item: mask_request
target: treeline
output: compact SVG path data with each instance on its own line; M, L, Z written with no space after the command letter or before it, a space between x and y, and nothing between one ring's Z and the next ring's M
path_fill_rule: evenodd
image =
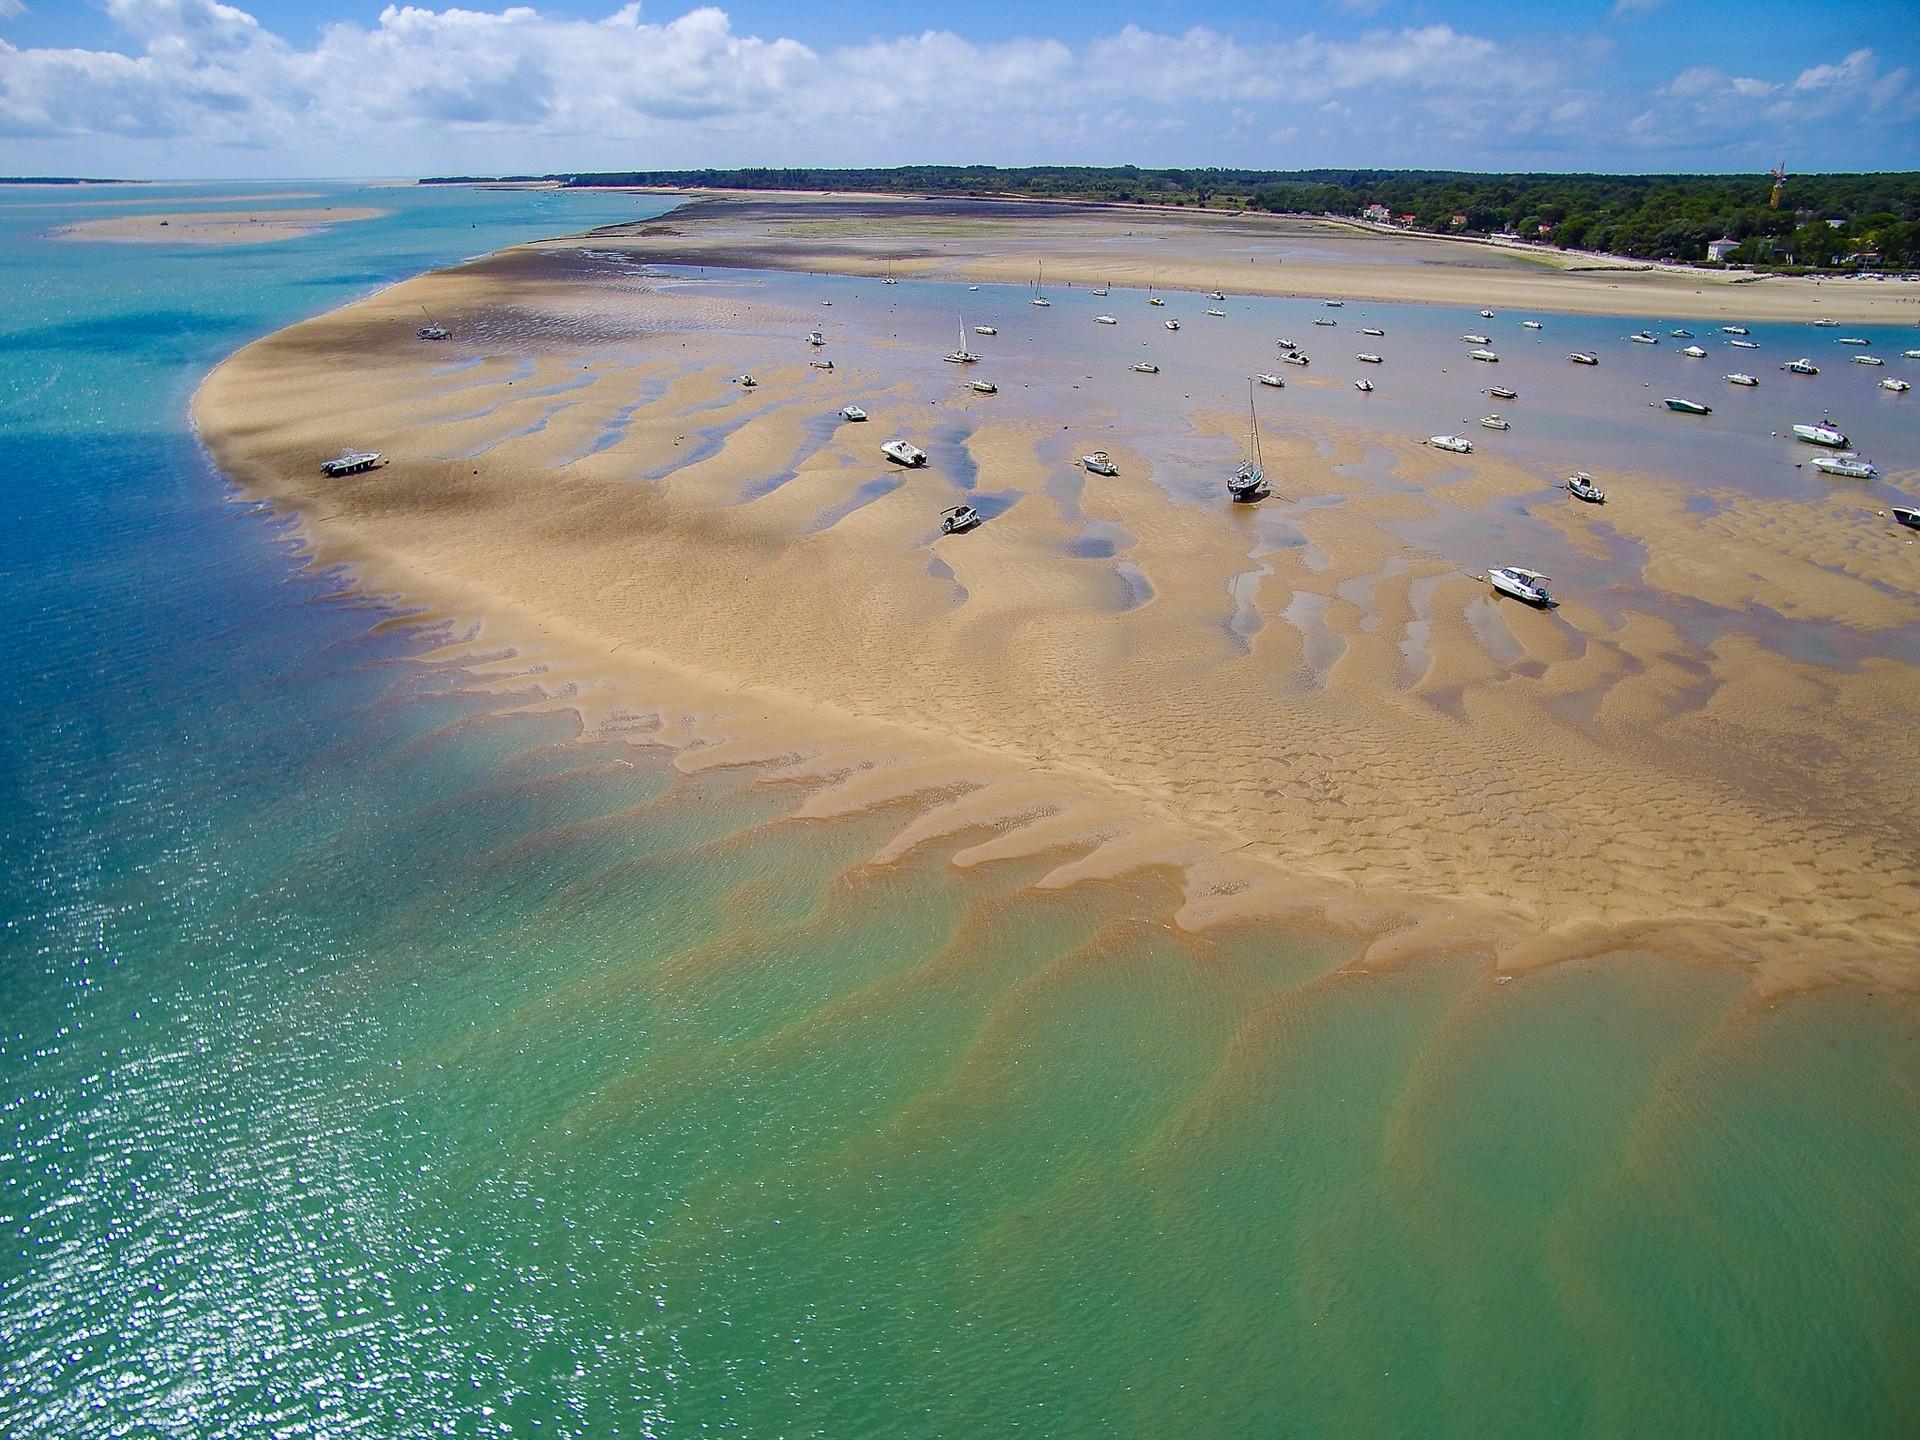
M1705 262L1709 243L1724 237L1742 242L1731 263L1825 267L1849 263L1895 268L1920 267L1920 173L1792 175L1779 208L1770 207L1768 176L1483 174L1436 171L1336 170L1269 171L1240 169L1041 166L1008 168L980 165L837 169L710 169L493 178L546 179L577 187L645 186L1069 199L1359 217L1376 204L1410 228L1446 234L1515 234L1531 243L1662 260Z

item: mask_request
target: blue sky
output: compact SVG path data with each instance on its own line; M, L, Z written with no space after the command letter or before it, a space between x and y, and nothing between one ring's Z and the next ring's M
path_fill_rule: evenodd
M1435 0L1304 0L1300 3L1048 0L1017 6L897 0L737 1L720 5L563 0L379 3L357 0L0 0L0 171L188 178L346 176L767 164L1038 163L1731 171L1920 168L1920 25L1905 0L1757 0L1750 4L1655 0L1450 4Z

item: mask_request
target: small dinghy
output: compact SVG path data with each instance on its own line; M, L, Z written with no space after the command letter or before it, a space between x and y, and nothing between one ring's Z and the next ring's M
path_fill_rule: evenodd
M1170 331L1178 331L1181 327L1181 323L1176 319L1169 319L1163 322L1165 328Z
M976 509L970 505L963 504L943 511L941 515L941 527L943 534L949 535L966 531L980 524L982 518Z
M1368 326L1370 327L1363 327L1360 333L1364 335L1376 337L1384 336L1385 332L1382 328Z
M1496 591L1535 606L1549 607L1554 603L1548 590L1549 578L1533 570L1516 566L1489 569L1488 580Z
M1812 376L1819 373L1818 367L1813 364L1809 359L1802 358L1787 363L1779 367L1784 371L1795 374Z
M880 449L889 460L910 468L921 466L926 463L927 456L924 451L903 439L895 438L883 443Z
M1602 504L1606 502L1606 493L1598 487L1593 478L1588 472L1579 471L1568 477L1566 484L1569 492L1578 498L1589 503Z
M1544 328L1543 322L1535 320L1527 320L1522 322L1522 327L1534 330L1540 330Z
M1849 439L1838 427L1828 422L1824 421L1817 424L1794 424L1791 429L1795 437L1806 443L1837 449L1846 447Z
M1095 316L1095 323L1106 325L1117 325L1117 317L1103 314Z
M1509 400L1518 398L1518 392L1510 387L1502 386L1491 386L1484 392L1493 398Z
M1746 387L1755 387L1759 383L1756 377L1743 372L1734 372L1723 377L1730 383Z
M1567 357L1574 363L1589 366L1596 366L1600 363L1597 354L1590 352L1573 352Z
M1696 345L1688 345L1680 353L1684 356L1691 358L1705 358L1708 352L1703 348Z
M970 388L978 393L989 394L997 394L997 385L991 381L981 380L973 380L968 382Z
M1497 414L1491 414L1480 418L1478 424L1483 428L1496 431L1507 431L1511 429L1511 423Z
M1277 374L1269 372L1258 373L1255 378L1258 383L1274 388L1283 388L1285 383L1283 378Z
M1736 339L1728 341L1728 344L1736 348L1742 348L1755 349L1760 348L1759 343L1749 340Z
M1436 448L1455 453L1471 453L1474 447L1471 441L1463 437L1452 435L1436 435L1429 438L1426 443Z
M1105 476L1115 476L1119 473L1117 465L1106 451L1100 450L1081 456L1081 462L1086 471Z
M1132 371L1145 374L1159 374L1159 366L1151 362L1139 362L1130 367Z
M845 406L838 412L841 419L851 422L865 422L868 418L868 413L857 405L850 404Z
M1375 387L1371 381L1364 378L1354 380L1354 387L1358 390L1364 393L1372 393Z
M320 468L327 477L336 478L372 470L380 466L383 456L378 452L354 452L348 451L333 459L323 462Z
M1358 362L1378 365L1383 363L1383 357L1377 353L1369 352L1360 352L1355 357Z
M1813 468L1821 472L1838 477L1854 479L1874 479L1877 475L1877 469L1870 463L1856 457L1822 456L1810 462Z
M1911 384L1906 380L1894 377L1889 377L1879 382L1879 388L1897 393L1905 393L1911 390Z
M1679 413L1705 416L1711 414L1711 407L1702 403L1678 397L1666 397L1663 402L1669 410Z
M1656 345L1660 343L1659 338L1644 330L1626 337L1633 343Z

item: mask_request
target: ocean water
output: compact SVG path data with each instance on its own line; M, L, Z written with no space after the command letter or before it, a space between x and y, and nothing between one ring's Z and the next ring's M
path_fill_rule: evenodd
M0 315L11 363L0 383L0 639L9 681L0 748L0 1433L23 1436L1111 1436L1900 1436L1920 1432L1920 1039L1911 1008L1859 989L1759 1002L1736 974L1644 956L1497 981L1477 959L1439 954L1384 974L1352 971L1350 943L1269 929L1183 937L1158 879L1030 895L1036 863L953 871L939 846L882 869L859 863L899 814L813 826L789 818L804 792L725 770L695 777L478 693L383 605L302 566L281 520L235 501L189 434L185 402L204 370L245 340L420 269L513 241L650 213L636 197L382 191L391 216L278 246L213 251L52 244L41 232L111 201L164 209L220 196L219 191L0 195ZM1406 310L1403 328L1448 345L1458 317Z

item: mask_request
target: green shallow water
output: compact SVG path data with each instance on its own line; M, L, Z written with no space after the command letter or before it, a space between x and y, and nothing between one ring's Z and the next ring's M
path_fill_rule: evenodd
M740 770L681 776L656 752L582 737L567 715L519 713L423 655L432 643L301 571L272 520L232 505L164 415L108 390L125 355L64 335L67 374L93 377L64 418L12 397L5 594L17 701L0 714L0 1367L0 1436L1557 1436L1894 1437L1920 1433L1920 1048L1912 1010L1859 990L1755 1002L1737 975L1640 956L1497 981L1479 959L1438 954L1386 973L1352 971L1352 942L1267 928L1182 936L1161 879L1033 893L1046 861L954 869L961 836L882 868L864 862L908 812L797 822L805 788ZM232 338L187 347L186 309L153 312L152 363L169 376Z

